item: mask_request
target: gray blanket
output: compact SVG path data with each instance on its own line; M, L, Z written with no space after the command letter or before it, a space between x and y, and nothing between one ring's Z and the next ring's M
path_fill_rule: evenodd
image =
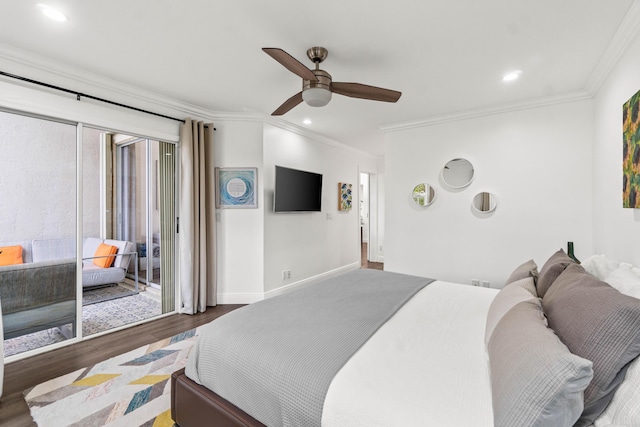
M186 376L205 386L268 426L305 427L320 426L324 400L332 379L357 350L399 309L416 293L434 280L375 270L356 270L301 289L238 309L210 323L203 329L187 363Z

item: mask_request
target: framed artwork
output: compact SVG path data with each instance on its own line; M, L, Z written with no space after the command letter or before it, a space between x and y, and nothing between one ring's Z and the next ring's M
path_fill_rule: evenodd
M216 208L257 208L257 168L215 168L217 194L216 192Z
M339 192L338 209L340 211L347 211L351 210L352 206L352 184L344 183L338 183Z
M623 208L640 208L640 116L639 112L640 104L640 91L637 91L623 106L623 193Z

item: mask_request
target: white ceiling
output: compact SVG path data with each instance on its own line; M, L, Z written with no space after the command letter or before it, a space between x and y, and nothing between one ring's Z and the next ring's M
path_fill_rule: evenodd
M559 96L586 91L634 0L399 0L375 3L363 0L329 0L311 2L299 0L107 0L41 0L62 10L71 19L63 24L46 19L35 6L37 0L0 0L0 44L136 87L212 111L268 115L284 101L301 90L301 79L261 51L262 47L280 47L311 68L305 52L311 46L324 46L330 54L321 67L332 75L334 81L362 83L402 91L402 98L395 104L350 98L334 94L328 106L316 108L301 104L283 116L283 120L376 155L383 155L381 126L424 120L432 117ZM512 69L522 69L522 79L507 85L501 81L501 76ZM314 120L310 126L302 125L303 118Z

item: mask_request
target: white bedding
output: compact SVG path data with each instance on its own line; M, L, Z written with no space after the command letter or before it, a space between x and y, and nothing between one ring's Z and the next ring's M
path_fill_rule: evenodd
M350 359L334 378L326 396L322 417L322 427L423 426L493 426L493 418L488 360L484 339L487 310L498 290L440 281L436 281L423 289L408 302Z

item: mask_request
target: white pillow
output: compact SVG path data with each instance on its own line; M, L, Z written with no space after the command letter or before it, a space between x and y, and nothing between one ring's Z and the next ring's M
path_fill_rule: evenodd
M630 364L624 380L616 391L612 400L606 409L594 422L594 427L630 426L635 427L640 426L640 358L638 358Z
M596 277L601 280L603 280L617 268L618 268L619 264L617 261L612 260L608 258L604 255L592 255L580 263L583 268L590 274Z
M631 264L621 263L619 267L609 274L604 280L606 282L623 294L640 299L640 269L632 266Z

